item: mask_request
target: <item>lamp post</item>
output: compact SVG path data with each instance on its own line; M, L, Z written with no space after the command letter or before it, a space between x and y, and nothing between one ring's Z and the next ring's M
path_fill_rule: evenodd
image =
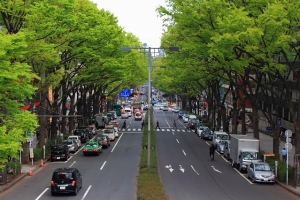
M147 151L147 163L148 167L150 167L151 141L151 128L150 124L151 120L150 119L151 101L151 62L152 56L151 58L152 52L153 54L157 53L155 52L160 53L160 50L164 50L164 48L159 48L143 47L137 48L125 47L121 47L121 51L129 51L132 49L143 50L143 51L145 55L145 50L148 50L148 112L147 110L148 116L148 126ZM177 47L169 47L168 50L171 51L179 51L179 48ZM144 46L146 46L145 43ZM152 51L153 49L153 52Z

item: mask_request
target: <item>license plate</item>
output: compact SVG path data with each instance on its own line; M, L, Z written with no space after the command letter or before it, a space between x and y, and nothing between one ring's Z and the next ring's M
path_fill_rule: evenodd
M60 159L60 157L57 157L57 159Z
M60 187L61 190L65 190L67 188L65 187Z
M264 178L264 181L268 181L268 179Z

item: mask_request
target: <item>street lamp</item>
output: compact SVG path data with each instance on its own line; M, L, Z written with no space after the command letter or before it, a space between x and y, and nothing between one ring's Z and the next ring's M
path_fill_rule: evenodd
M147 158L148 156L148 163L147 161L148 167L150 167L150 153L151 143L150 120L151 101L151 62L152 56L151 58L152 52L155 56L155 53L160 53L160 50L162 50L165 48L159 48L143 47L137 48L125 47L121 47L121 51L129 51L132 49L143 50L144 54L146 51L144 51L148 49L148 113L148 134L147 149L148 153ZM169 47L168 50L171 51L179 51L179 47ZM146 46L145 44L144 46Z

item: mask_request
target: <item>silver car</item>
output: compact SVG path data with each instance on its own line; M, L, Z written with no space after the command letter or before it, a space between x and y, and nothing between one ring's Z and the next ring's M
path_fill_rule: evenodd
M200 138L201 136L201 134L204 129L209 128L206 126L198 126L196 129L196 133Z
M187 123L189 119L189 115L186 114L182 116L183 122L186 123Z
M74 140L65 140L61 143L64 144L66 144L68 146L69 150L69 152L73 152L73 153L77 152L79 148L76 141Z
M268 163L262 162L251 162L251 163L247 168L247 177L250 178L253 183L256 182L261 182L270 183L274 184L275 180L275 175L272 169Z
M230 142L226 140L220 140L217 144L217 151L222 154L224 153L226 143Z

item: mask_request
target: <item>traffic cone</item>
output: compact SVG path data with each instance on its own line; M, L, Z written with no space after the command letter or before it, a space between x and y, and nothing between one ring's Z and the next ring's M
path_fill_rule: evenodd
M33 175L32 170L32 169L31 167L28 173L29 176L32 176Z
M44 167L44 163L42 158L41 160L40 165L40 167Z

